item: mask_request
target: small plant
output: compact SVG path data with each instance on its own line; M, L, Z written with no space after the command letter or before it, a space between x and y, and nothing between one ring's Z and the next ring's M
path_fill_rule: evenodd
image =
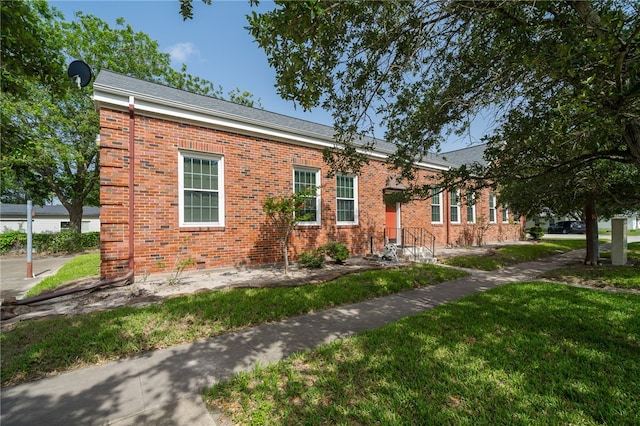
M465 247L469 247L473 246L474 241L476 232L474 228L467 225L465 225L462 230L462 232L460 236L460 241Z
M190 257L182 259L177 259L176 261L175 274L168 279L168 283L171 285L175 285L180 283L180 276L185 269L189 266L195 264L195 261Z
M303 252L300 256L298 262L301 266L308 268L315 269L322 267L324 263L325 259L325 255L323 249L317 249L310 252Z
M321 247L322 251L328 256L335 260L337 263L342 264L349 256L349 251L344 243L337 242L335 241L331 241Z
M484 237L490 226L489 222L487 221L486 217L482 216L478 218L477 222L474 226L475 234L475 240L478 247L484 245Z
M271 197L267 197L263 205L263 210L267 217L268 222L277 230L279 240L281 244L284 262L284 271L285 275L289 275L289 269L288 248L291 234L297 224L310 218L312 214L304 212L306 204L309 200L309 197L315 196L317 189L316 187L310 187L288 196Z
M527 233L530 235L532 239L536 240L540 240L541 238L544 234L542 227L538 226L534 226L528 229L527 228Z

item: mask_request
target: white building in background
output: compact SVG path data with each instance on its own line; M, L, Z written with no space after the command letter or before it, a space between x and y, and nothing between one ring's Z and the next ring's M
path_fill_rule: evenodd
M633 230L640 229L640 212L637 212L626 216L627 218L627 230ZM599 221L597 226L601 229L611 229L611 219L606 221Z
M536 219L528 219L526 223L526 229L537 225L542 227L545 233L549 225L560 221L571 220L575 220L575 218L563 217L554 217L552 218L543 216ZM640 212L636 212L625 216L627 219L627 230L633 230L640 229ZM598 229L611 229L611 219L607 220L600 220L598 223Z
M55 233L70 229L70 220L68 212L62 205L44 206L34 206L32 207L33 212L32 229L33 233ZM21 231L26 232L27 224L27 208L26 204L0 204L0 232L17 231ZM82 232L100 232L100 207L83 207Z

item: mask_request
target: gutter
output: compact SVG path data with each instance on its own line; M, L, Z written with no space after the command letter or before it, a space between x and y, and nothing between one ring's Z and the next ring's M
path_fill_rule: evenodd
M135 190L134 183L135 172L134 168L135 160L135 101L134 96L130 96L129 99L129 161L129 203L128 216L129 238L128 244L129 254L129 262L128 266L130 275L134 273L134 221L135 217L134 212L135 201L134 194Z

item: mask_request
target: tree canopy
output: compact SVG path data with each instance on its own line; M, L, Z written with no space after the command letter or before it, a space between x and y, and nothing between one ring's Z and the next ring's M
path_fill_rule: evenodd
M137 32L121 18L117 20L115 29L97 17L79 12L68 22L45 2L2 2L2 128L2 201L7 202L25 202L28 198L40 205L55 198L68 209L73 229L80 230L83 205L99 205L99 148L96 142L99 131L99 119L90 95L93 85L80 89L66 76L66 65L74 59L81 59L90 65L95 75L105 68L142 79L209 96L224 98L222 88L188 73L185 64L179 71L172 68L169 54L161 51L157 42L142 32ZM228 94L232 101L250 106L256 104L251 93L236 89Z
M466 132L475 115L490 107L495 113L496 134L486 136L510 137L507 143L536 136L525 123L532 118L542 120L554 137L583 147L575 157L580 161L602 158L640 165L640 4L636 1L573 1L557 2L425 1L408 2L377 2L343 1L278 2L275 10L250 17L250 30L276 70L278 90L282 96L308 108L320 105L334 112L338 127L351 136L355 131L370 130L378 118L387 130L385 138L398 146L394 162L400 166L411 166L430 150L437 149L450 132Z

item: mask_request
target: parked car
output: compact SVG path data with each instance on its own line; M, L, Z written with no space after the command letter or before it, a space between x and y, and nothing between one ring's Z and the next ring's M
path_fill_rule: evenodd
M547 233L550 234L586 234L586 226L585 222L579 221L559 221L558 223L552 224L548 227Z

